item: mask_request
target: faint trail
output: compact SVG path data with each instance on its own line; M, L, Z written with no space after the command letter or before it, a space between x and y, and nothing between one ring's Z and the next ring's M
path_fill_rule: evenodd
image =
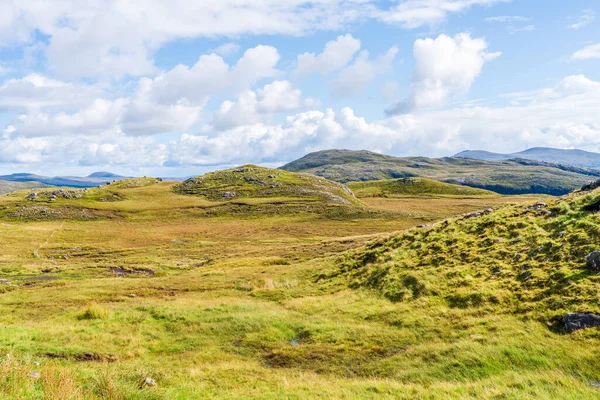
M34 250L33 251L33 255L37 258L41 258L40 254L39 256L39 251L42 247L46 246L55 234L57 232L64 226L65 222L66 221L63 221L60 226L53 230L48 237L45 242L41 244Z

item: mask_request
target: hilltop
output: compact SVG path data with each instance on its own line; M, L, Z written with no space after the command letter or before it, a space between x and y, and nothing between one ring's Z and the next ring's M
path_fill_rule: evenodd
M316 199L333 204L355 205L359 203L352 192L347 187L320 177L261 167L253 165L247 165L236 168L213 172L197 177L188 179L174 187L174 191L181 194L201 196L211 200L223 201L235 199L264 198L295 198Z
M423 178L399 178L399 179L357 182L352 182L347 185L355 194L358 198L367 197L388 197L386 198L415 196L420 197L481 197L498 196L497 193L485 190L460 185L445 183Z
M539 147L535 147L520 152L507 154L497 153L479 150L469 150L461 152L453 156L456 158L465 158L485 160L503 160L520 158L567 165L587 168L600 169L600 154L576 149L562 149Z
M495 161L489 161L459 158L393 157L365 151L337 150L328 150L308 154L300 159L283 166L282 170L310 173L343 183L358 181L364 181L413 177L419 177L488 190L503 194L516 194L535 193L557 195L565 194L600 177L600 171L570 166L523 159Z
M483 315L494 312L517 314L542 321L549 325L556 325L567 312L600 312L600 303L597 299L600 280L595 267L590 268L586 255L600 249L600 189L573 193L565 197L542 202L505 206L495 210L491 209L452 218L423 229L416 229L379 240L342 258L338 270L332 275L345 277L353 288L363 287L373 289L394 302L440 303L452 308L480 310Z

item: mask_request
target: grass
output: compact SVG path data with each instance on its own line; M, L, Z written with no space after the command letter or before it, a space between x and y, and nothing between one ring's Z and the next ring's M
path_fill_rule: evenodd
M390 399L505 398L592 399L599 395L592 383L598 381L597 330L564 335L547 327L554 311L542 311L549 303L542 300L539 307L520 313L513 307L462 297L450 298L474 287L509 296L511 287L487 287L483 278L466 274L472 263L450 269L459 273L435 286L442 267L417 269L399 280L405 293L401 302L382 295L381 288L361 284L364 267L354 267L355 277L339 269L372 250L379 257L397 257L394 239L430 230L408 230L417 225L445 218L449 213L474 211L508 202L534 201L531 197L447 198L364 198L349 205L332 202L326 197L292 195L272 197L242 196L232 199L178 193L176 184L159 180L113 184L81 192L82 197L26 200L27 191L0 197L0 277L11 283L0 287L0 397L10 399L230 399L375 398ZM572 205L559 218L566 219L570 212L581 216L582 225L566 229L569 242L583 241L582 231L592 230L590 217ZM33 207L62 211L58 216L22 214L15 218L13 211ZM64 209L85 209L96 218L75 218ZM525 209L516 205L497 211L508 219L512 212ZM568 301L589 301L592 292L582 292ZM148 376L158 382L156 387L141 387ZM531 226L515 227L525 233L533 229L537 216ZM379 211L366 205L386 201ZM592 288L582 278L575 288ZM422 250L423 264L434 256ZM436 241L444 244L441 230Z
M401 179L370 181L364 182L353 182L347 185L353 191L357 197L362 198L385 197L383 198L398 197L492 197L498 197L498 194L490 191L458 185L452 184L421 178L399 178Z

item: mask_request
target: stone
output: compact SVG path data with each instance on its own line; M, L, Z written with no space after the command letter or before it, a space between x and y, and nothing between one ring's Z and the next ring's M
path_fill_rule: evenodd
M31 372L29 376L31 377L29 378L36 379L40 379L41 375L39 372Z
M484 215L480 212L474 212L467 214L462 218L465 219L476 218L481 216Z
M155 387L157 386L157 382L153 379L151 377L147 377L142 383L141 387L144 388L151 387Z
M563 327L566 333L571 333L578 330L596 327L600 326L600 316L590 313L568 313L562 317Z
M232 198L236 197L236 194L233 192L223 192L222 197L225 198Z
M596 189L600 187L600 180L593 182L583 186L580 190L583 191L591 191Z
M600 251L595 251L587 255L586 260L586 264L587 268L593 271L600 271Z

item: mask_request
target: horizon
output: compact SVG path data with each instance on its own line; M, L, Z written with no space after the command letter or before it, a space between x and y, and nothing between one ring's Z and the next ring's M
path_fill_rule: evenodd
M66 174L46 174L37 172L21 171L10 172L4 173L0 168L0 176L21 175L34 175L52 178L58 177L73 178L87 178L94 174L104 173L116 175L122 178L132 178L144 176L152 176L167 179L171 178L176 179L183 179L211 172L239 167L243 165L251 164L268 168L278 168L304 157L317 152L338 151L368 151L379 154L402 158L421 157L426 157L418 155L394 156L389 154L363 149L353 150L341 148L331 149L325 149L305 154L295 159L276 163L260 163L251 161L240 164L222 164L201 166L201 172L184 175L174 175L128 174L125 172L119 172L104 170L89 170L89 172ZM544 147L540 146L527 148L513 153L498 153L486 150L475 149L471 150L463 150L451 155L429 158L451 158L466 152L484 152L493 154L506 155L518 154L537 149L567 151L581 151L600 156L600 153L590 152L585 150L573 148L560 148Z
M379 1L311 0L300 5L294 1L248 1L242 10L229 0L214 5L183 2L169 8L160 0L145 3L143 11L150 24L138 20L139 9L121 0L100 9L89 3L78 4L8 0L0 27L0 174L24 171L49 175L69 175L102 170L153 176L187 176L250 162L275 167L314 151L336 148L365 149L395 156L447 157L468 149L512 153L533 147L572 148L600 152L600 47L599 4L591 0L546 3L543 7L521 0L399 0L395 3Z

